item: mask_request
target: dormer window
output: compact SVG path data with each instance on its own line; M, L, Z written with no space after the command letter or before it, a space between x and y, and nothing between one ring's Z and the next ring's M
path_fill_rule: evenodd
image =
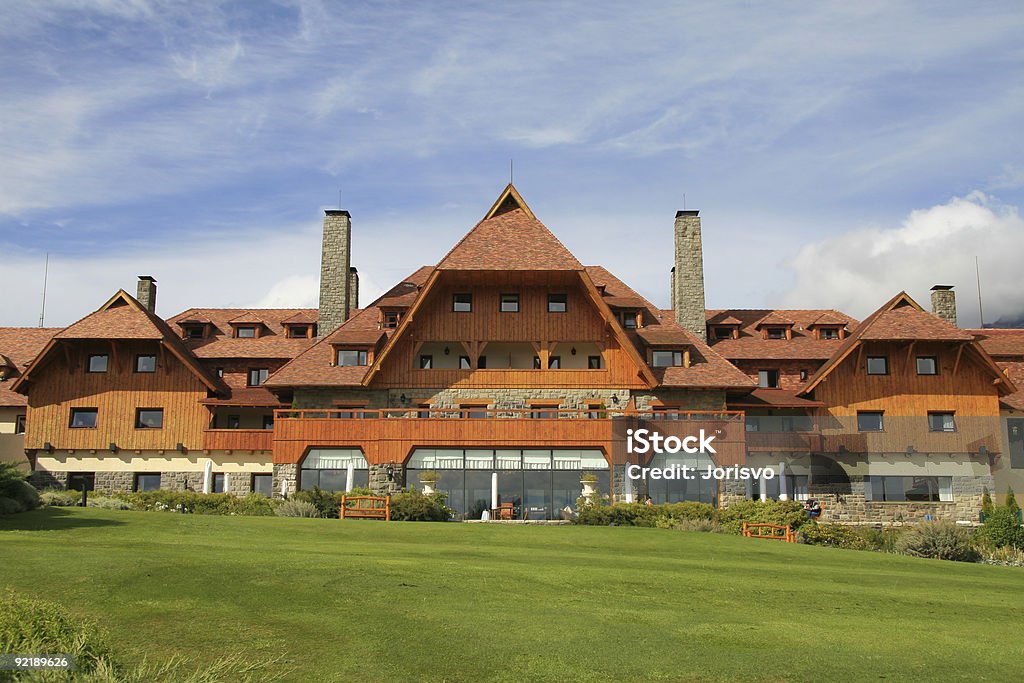
M239 326L235 328L235 338L253 338L257 337L257 328L254 326Z
M184 338L189 339L203 339L206 335L206 325L187 325L183 327Z
M640 312L635 310L625 310L618 315L621 323L625 329L636 329L639 327L638 322Z
M838 328L826 327L818 328L818 338L822 340L834 340L839 339L840 334Z
M766 335L767 339L786 339L786 328L782 327L770 327L766 329Z
M364 349L339 349L337 352L337 366L364 366L368 365L368 351Z
M678 350L656 350L652 352L652 367L676 367L683 366L683 352Z
M713 332L713 338L717 340L731 339L738 335L734 335L734 329L739 329L729 326L716 326L712 328Z
M383 318L382 327L386 329L395 329L398 325L401 317L399 312L395 311L385 311L383 314Z
M293 324L287 326L287 338L307 338L311 337L311 325L299 325Z

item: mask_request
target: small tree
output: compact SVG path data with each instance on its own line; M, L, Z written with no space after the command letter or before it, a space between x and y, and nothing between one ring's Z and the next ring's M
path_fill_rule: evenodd
M983 493L981 507L982 514L984 518L991 514L994 508L993 500L987 487L983 487Z
M1021 509L1015 498L1015 496L1012 487L1008 487L1005 501L1005 505L1015 517L1019 516Z

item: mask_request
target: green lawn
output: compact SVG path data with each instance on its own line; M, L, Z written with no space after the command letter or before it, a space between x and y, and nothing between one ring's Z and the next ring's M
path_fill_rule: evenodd
M0 519L0 586L59 602L107 627L122 655L187 656L203 661L239 651L260 659L280 656L293 681L446 680L450 681L693 680L1006 680L1024 677L1019 634L1024 606L1024 569L990 567L658 529L394 523L308 519L225 517L53 508Z

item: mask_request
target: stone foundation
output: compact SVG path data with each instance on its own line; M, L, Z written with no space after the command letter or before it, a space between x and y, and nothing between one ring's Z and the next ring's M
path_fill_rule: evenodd
M130 492L134 490L134 473L125 471L105 472L94 472L94 492L102 494L106 494L114 492Z
M405 486L405 469L403 464L392 464L393 469L391 481L388 478L387 472L388 464L383 464L375 465L370 463L369 468L369 485L372 491L378 495L385 495L397 493L403 490Z
M62 489L66 488L68 476L66 472L53 472L41 469L31 473L28 479L30 484L39 490L50 488Z
M238 496L244 496L251 492L252 480L251 481L252 473L226 473L227 492L231 493Z
M288 481L288 494L289 496L298 490L298 465L294 464L279 464L275 463L273 466L273 475L272 494L274 498L281 498L282 482Z

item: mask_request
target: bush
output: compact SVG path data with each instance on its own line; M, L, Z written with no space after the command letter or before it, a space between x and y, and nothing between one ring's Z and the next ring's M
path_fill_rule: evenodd
M983 487L982 503L981 504L982 520L984 520L992 511L994 507L993 501L990 493L987 487Z
M88 497L87 506L101 509L120 510L131 510L132 507L130 503L122 499L116 497L97 496L93 497Z
M46 489L40 493L41 504L48 506L75 506L81 503L81 492L71 490L51 489Z
M1016 516L1019 518L1021 509L1015 498L1015 495L1012 489L1008 487L1004 505L1007 508Z
M623 503L612 505L580 505L575 522L579 524L606 526L610 525L673 528L676 523L685 520L697 520L712 521L715 517L715 510L710 504L689 501L654 505L648 505L641 503Z
M217 494L206 494L189 491L159 491L115 494L115 498L125 501L135 510L176 512L202 514L225 515L267 516L274 515L275 501L262 495L251 493L244 497L239 497L229 493Z
M1024 530L1021 526L1016 514L1012 509L1004 505L996 507L988 514L982 527L978 532L979 541L997 548L1008 547L1019 549L1024 549Z
M910 556L968 562L976 561L980 555L973 545L970 533L965 529L951 522L937 521L935 522L923 522L906 530L896 543L897 552Z
M27 476L11 463L0 462L0 514L10 514L32 510L40 506L40 498L36 489L27 482Z
M673 521L658 519L655 525L661 528L669 528L679 531L702 532L720 532L721 528L719 524L713 520L703 519L684 519Z
M275 515L281 517L312 518L321 518L320 510L313 504L307 501L291 499L281 502L274 510Z
M442 491L438 491L428 496L416 489L412 489L391 496L391 519L397 521L427 521L440 522L450 520L454 513L446 504L448 494Z
M366 487L355 487L349 492L334 492L322 490L318 486L310 490L300 490L291 495L292 500L302 500L315 506L319 511L322 518L339 518L342 496L372 496L376 495L372 490ZM350 508L355 503L349 503Z
M771 524L784 526L788 524L793 531L798 531L811 522L801 502L797 501L757 500L744 500L718 510L718 520L724 531L730 533L741 534L743 522Z
M814 522L802 526L801 533L805 543L813 545L820 545L846 549L865 550L869 549L869 545L862 536L857 533L854 528L836 524L821 524Z
M93 672L98 664L111 656L111 651L105 643L103 633L93 624L72 618L58 605L31 599L22 598L9 591L4 600L4 609L0 611L0 653L60 653L75 656L78 672L87 673Z

